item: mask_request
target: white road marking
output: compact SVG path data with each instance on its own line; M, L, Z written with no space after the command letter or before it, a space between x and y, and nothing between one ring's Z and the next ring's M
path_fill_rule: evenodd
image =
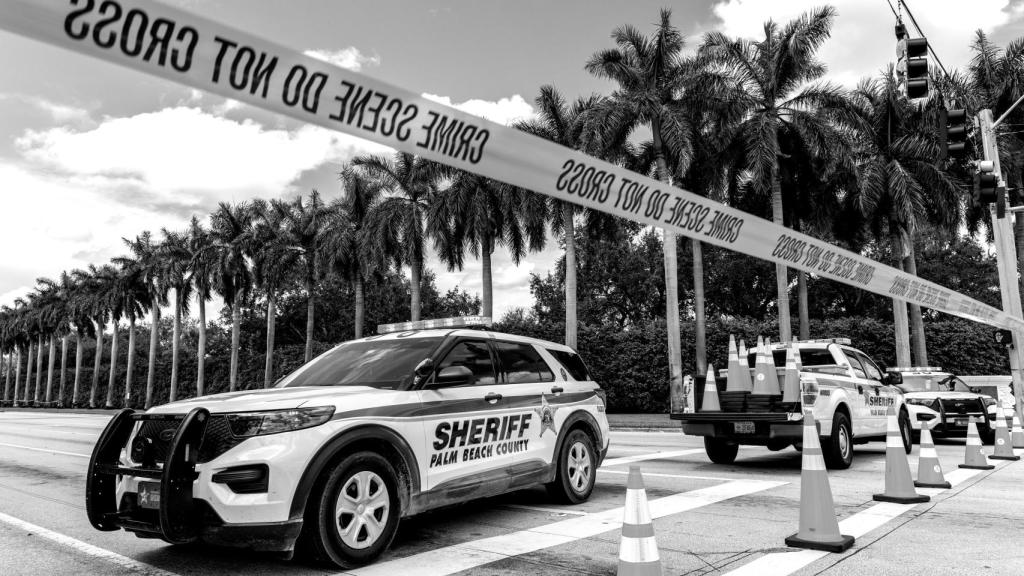
M738 478L733 478L695 475L684 475L660 473L643 472L643 477L658 477L678 479L690 479L716 481L731 481L738 480ZM613 470L608 470L601 468L598 472L610 474L628 475L629 471Z
M535 528L449 546L389 561L379 562L373 565L344 573L350 575L389 575L405 573L421 576L444 576L512 557L594 536L606 532L621 529L624 511L622 507L561 521ZM786 482L751 480L736 480L728 483L660 498L650 502L651 517L655 519L688 511L733 498L781 486Z
M157 576L177 576L175 573L160 569L125 556L95 546L68 536L58 533L5 514L0 511L0 521L57 543L71 548L79 552L110 562L135 573Z
M796 552L787 552L768 554L725 574L725 576L786 576L831 553L811 550L801 550ZM916 507L918 504L899 504L883 502L872 506L839 522L840 533L859 538ZM957 469L943 476L954 487L980 473L980 470L964 469ZM918 489L918 493L933 496L946 491L946 489Z
M6 443L0 443L0 446L8 447L27 450L48 453L64 455L83 458L91 458L91 455L68 452L57 450L19 445Z
M559 514L579 516L585 516L589 513L563 509L558 509L515 504L503 504L498 507L502 508L533 511L554 514Z
M623 457L606 460L602 463L602 468L612 466L619 466L641 461L660 459L665 459L695 454L704 452L704 449L689 449L682 450L659 452L645 454L634 456Z

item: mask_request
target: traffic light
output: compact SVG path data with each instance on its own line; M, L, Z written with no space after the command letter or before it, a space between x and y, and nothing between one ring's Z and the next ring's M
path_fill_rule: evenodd
M928 65L927 55L928 51L928 44L926 38L919 38L911 39L904 36L898 42L897 52L898 60L897 69L902 81L907 99L925 98L929 92Z
M948 157L957 158L964 158L966 151L966 111L962 109L941 110L940 117L940 140L942 147L941 160Z
M996 202L997 198L998 177L994 171L994 162L990 161L979 161L977 164L977 170L974 176L974 182L973 201L976 206L980 206L991 203Z
M994 332L994 339L996 344L1005 346L1009 347L1013 347L1013 343L1011 330L1005 329L996 329Z

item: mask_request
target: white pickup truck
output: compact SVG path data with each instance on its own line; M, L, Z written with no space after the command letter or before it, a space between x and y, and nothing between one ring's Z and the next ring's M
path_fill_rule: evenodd
M903 393L897 386L902 382L899 372L885 372L864 353L852 347L847 339L797 341L802 364L801 379L814 378L818 383L819 393L813 407L813 414L819 427L824 458L829 468L846 469L852 464L853 444L863 444L873 440L885 441L888 406L895 406L906 451L910 452L913 440L911 424ZM734 461L740 445L758 445L776 451L792 446L802 450L802 402L782 403L781 396L772 398L770 402L741 393L727 393L728 401L722 401L722 411L704 412L700 410L705 380L701 377L694 386L695 402L675 401L673 406L686 406L683 411L670 414L671 418L681 421L684 434L704 436L706 452L713 462L725 465ZM784 381L786 345L774 344L771 348L780 383ZM721 370L716 382L720 393L726 390L726 370ZM748 365L755 366L756 350L749 350Z

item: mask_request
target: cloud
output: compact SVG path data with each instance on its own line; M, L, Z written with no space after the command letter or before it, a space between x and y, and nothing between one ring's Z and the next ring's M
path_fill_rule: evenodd
M881 0L869 2L861 0L833 0L827 3L836 7L837 14L830 39L822 46L818 56L829 66L828 78L849 86L865 76L875 76L896 58L895 17L887 4ZM915 2L911 10L948 71L966 66L971 56L969 46L977 29L990 32L1022 17L1020 9L1011 7L1011 0L974 0L967 5L961 0L931 0L927 2ZM811 9L823 5L819 0L788 0L784 2L761 0L721 0L712 7L717 20L711 26L732 37L763 38L763 24L770 19L782 25ZM904 21L913 36L917 36L905 13Z
M303 52L308 56L354 71L360 71L365 66L379 66L381 63L381 57L376 54L369 56L362 53L356 47L349 47L338 50L313 49Z
M531 119L535 114L533 107L517 94L509 98L502 98L497 101L492 101L473 99L458 103L454 103L450 97L423 93L423 97L438 103L453 107L462 111L502 124L509 125L518 120Z
M89 109L65 103L59 103L42 97L19 94L0 94L0 101L11 100L22 102L46 114L53 121L60 124L93 124Z

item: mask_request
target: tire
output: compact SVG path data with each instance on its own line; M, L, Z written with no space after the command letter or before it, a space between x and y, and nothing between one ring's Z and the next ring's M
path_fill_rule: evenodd
M557 453L555 480L545 485L550 496L557 501L566 504L578 504L588 500L595 486L597 463L594 442L588 434L580 429L574 429L565 436Z
M398 477L393 466L383 457L373 452L363 451L348 455L332 468L325 470L323 487L307 509L305 524L309 526L307 547L317 560L343 568L351 568L371 563L386 550L395 536L401 516Z
M898 423L906 454L911 454L915 442L911 423L907 412L901 411L898 417Z
M735 460L738 453L738 444L708 436L704 436L704 441L706 453L712 462L718 464L732 464Z
M823 438L822 446L824 460L828 469L846 469L851 466L853 458L853 446L850 420L843 412L837 412L834 416L832 422L832 430L830 436Z

